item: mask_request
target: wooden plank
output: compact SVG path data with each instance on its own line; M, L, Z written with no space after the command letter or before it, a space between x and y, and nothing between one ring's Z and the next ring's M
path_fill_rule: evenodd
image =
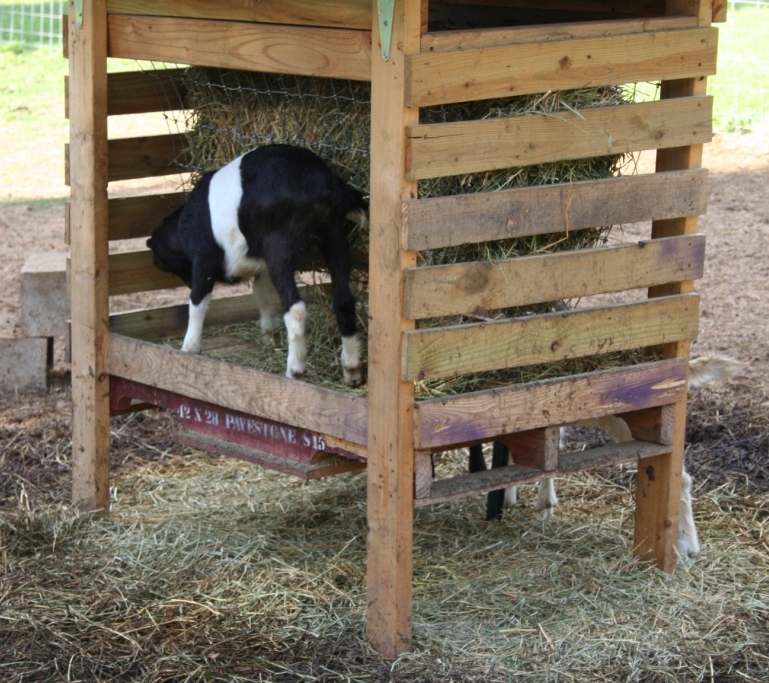
M109 240L122 240L150 236L155 227L167 216L184 203L187 196L185 192L117 198L109 199Z
M551 12L580 12L621 16L625 15L636 16L658 16L664 12L664 3L660 0L646 0L639 2L613 2L605 0L440 0L435 4L478 7L514 8L520 10L539 10L544 9Z
M654 458L639 470L637 482L634 551L636 555L654 562L662 571L673 572L677 559L678 521L684 460L687 397L685 393L674 407L673 425L671 429L671 453ZM657 155L657 171L676 170L702 166L702 141L692 141L691 145L659 151ZM666 8L667 14L686 14L697 17L701 23L706 24L712 20L713 6L711 0L667 0ZM677 79L662 83L661 94L663 99L703 95L707 89L707 79ZM697 216L655 221L652 225L652 237L656 238L697 232ZM693 291L694 282L686 281L650 288L649 293L652 297ZM690 347L688 340L662 347L661 351L666 357L688 359Z
M593 21L496 28L438 31L428 33L422 36L420 53L456 50L465 50L513 44L564 40L578 38L590 38L613 35L651 32L678 29L692 28L698 25L696 18L682 16L677 17L618 19L606 21Z
M152 252L148 250L114 253L109 256L109 295L127 294L186 286L184 282L173 274L161 272L152 263Z
M114 375L249 414L289 424L293 424L357 444L366 444L367 432L366 399L326 389L307 383L237 366L198 355L185 353L113 333L108 356L108 373Z
M639 242L634 244L572 251L502 260L494 263L480 262L408 269L405 274L404 315L416 319L456 315L583 297L603 293L648 287L653 285L702 278L704 262L705 235L698 235Z
M373 20L373 43L377 48L372 60L371 133L371 166L377 171L371 175L370 198L370 278L378 284L369 292L369 317L368 487L367 491L369 536L367 575L367 635L372 648L392 659L411 648L414 469L413 419L414 383L399 381L400 350L403 331L413 328L413 322L404 319L402 312L402 269L415 265L416 255L400 249L400 228L403 200L417 195L416 183L404 180L404 161L406 150L406 126L418 121L418 109L408 109L404 103L405 54L418 51L423 2L396 2L394 8L391 49L387 62L381 58L378 20Z
M576 453L565 453L560 456L558 468L546 473L539 469L516 465L507 466L432 482L429 494L415 500L415 506L420 507L431 504L447 502L469 495L485 493L502 488L537 482L545 478L633 462L669 451L669 447L658 444L638 441L632 441L621 444L614 444ZM514 439L515 435L510 435L510 440Z
M700 143L711 140L712 98L708 96L694 96L672 100L595 108L578 112L510 117L476 121L413 125L408 128L409 150L407 176L412 179L423 179L574 159L579 159Z
M408 201L404 203L403 245L407 249L434 249L467 243L543 234L701 214L706 211L708 191L706 169L688 170L601 179L534 187L527 187L484 193L468 194Z
M133 72L121 72L108 74L108 115L123 115L143 113L172 111L186 108L186 89L182 79L185 69L172 68Z
M499 321L451 327L422 329L404 333L402 378L412 381L436 378L551 362L606 353L695 338L698 331L699 297L695 293L627 304L584 309Z
M140 339L151 339L160 335L171 335L185 332L188 322L188 303L120 313L110 315L110 328L112 332ZM210 326L228 325L258 319L259 311L252 294L245 294L213 299L205 323Z
M652 81L667 78L701 77L714 74L716 69L717 28L695 28L680 30L623 34L447 51L420 53L408 57L407 103L411 106L426 106L571 89Z
M196 19L118 15L109 15L109 34L110 56L274 73L286 73L368 81L371 73L371 36L368 31L284 26Z
M165 135L114 139L109 141L109 182L115 181L171 175L186 172L183 166L187 160L187 139L185 134L169 134Z
M537 469L542 472L554 472L558 466L560 428L555 426L515 433L498 439L504 443L508 450L513 464Z
M83 0L83 26L75 25L73 2L69 8L70 150L70 163L72 171L70 215L74 227L71 245L71 268L70 277L73 423L72 428L72 492L74 504L83 508L108 510L110 502L109 487L109 384L106 368L109 339L107 324L108 314L108 245L106 232L107 206L106 15L103 4L94 0Z
M441 449L457 443L488 441L500 435L556 425L573 423L581 419L598 417L674 403L686 394L686 376L688 364L687 359L674 359L614 369L496 390L476 392L451 398L432 399L416 402L415 443L418 449Z
M246 2L242 0L218 0L214 4L209 0L154 0L150 2L143 0L107 0L108 13L138 14L199 19L212 19L236 21L350 28L370 30L372 18L372 0L260 0L256 2Z
M185 108L185 88L182 79L184 69L161 69L151 71L108 73L108 92L107 109L108 115L121 115L178 110ZM65 118L69 118L68 100L69 80L65 75Z

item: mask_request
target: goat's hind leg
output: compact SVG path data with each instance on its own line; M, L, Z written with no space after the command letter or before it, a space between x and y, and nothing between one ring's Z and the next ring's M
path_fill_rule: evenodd
M341 362L344 380L348 386L355 387L362 385L364 381L363 377L360 340L356 329L356 303L349 284L351 270L349 248L346 239L339 239L337 235L344 235L341 229L337 232L331 231L333 243L321 244L321 250L324 255L332 281L333 309L342 338Z
M255 275L252 288L252 293L256 304L259 310L260 319L259 323L262 336L264 342L270 345L274 343L273 334L277 326L277 318L281 305L280 299L273 283L267 271L263 270Z

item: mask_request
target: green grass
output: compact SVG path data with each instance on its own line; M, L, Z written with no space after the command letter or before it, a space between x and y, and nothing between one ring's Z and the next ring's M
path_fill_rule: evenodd
M720 24L718 74L709 80L708 92L714 96L714 130L721 132L741 131L748 132L755 125L769 118L769 80L766 74L766 65L769 60L769 45L766 38L769 34L769 8L765 5L761 7L748 7L744 6L729 10L726 24Z

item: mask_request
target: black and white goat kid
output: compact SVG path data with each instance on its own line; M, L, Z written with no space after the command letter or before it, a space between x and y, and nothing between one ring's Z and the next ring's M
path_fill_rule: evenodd
M287 145L267 145L250 151L216 171L204 175L192 191L186 204L165 219L154 231L147 244L152 250L155 267L176 274L190 287L189 320L182 351L200 353L203 324L216 282L231 284L253 277L261 329L266 336L274 329L278 298L288 335L287 377L301 377L306 369L305 327L307 312L296 285L295 271L314 245L318 247L326 263L332 281L333 309L342 338L341 359L345 382L353 387L363 383L359 343L355 321L355 301L349 285L351 263L348 239L349 221L365 226L367 206L362 194L334 175L322 160L309 150Z

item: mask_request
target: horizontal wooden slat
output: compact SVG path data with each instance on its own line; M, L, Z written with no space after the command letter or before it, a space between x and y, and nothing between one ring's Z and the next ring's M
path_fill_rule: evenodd
M371 29L372 0L261 0L254 2L239 0L163 0L107 0L107 9L109 13L154 15L159 16L286 24L307 25L348 28Z
M429 496L415 499L415 506L419 507L431 504L446 502L472 494L478 494L500 489L534 482L547 478L614 465L635 462L643 458L663 455L670 452L670 447L654 443L639 441L631 441L619 444L613 444L575 453L563 453L559 458L559 465L556 470L547 472L527 467L512 465L444 479L432 482Z
M163 176L187 172L180 164L186 163L187 155L186 134L171 134L167 135L113 139L108 142L108 182ZM65 184L70 185L69 151L70 146L65 144Z
M159 69L147 71L110 73L108 77L108 115L120 115L179 110L186 108L185 97L185 89L182 79L185 69Z
M437 449L455 444L490 440L499 435L573 422L590 417L598 417L674 403L686 394L688 359L680 358L609 370L490 391L477 392L451 398L432 399L416 402L415 431L415 449Z
M607 226L704 214L707 204L707 172L704 168L543 186L518 188L487 193L468 194L408 201L404 203L403 248L409 250L436 249L460 244L576 230L600 226Z
M120 115L179 110L185 108L184 84L181 79L185 69L159 69L151 71L125 72L108 73L107 115ZM65 117L69 119L69 77L65 75Z
M184 133L132 138L111 139L108 144L109 163L108 180L113 181L163 176L186 172L178 163L185 163L187 143Z
M554 114L496 118L487 120L410 126L408 130L409 145L407 178L423 179L574 159L582 159L645 150L700 144L711 140L712 96L694 96L660 101L606 107Z
M705 235L687 235L624 245L508 259L497 262L480 262L408 269L405 274L404 316L411 319L447 316L582 297L596 294L643 288L666 283L702 278L705 249Z
M152 263L152 253L148 250L113 253L109 258L109 295L127 294L186 286L183 281L174 275L157 270Z
M520 367L692 339L697 336L699 297L695 293L677 296L663 297L643 302L532 316L505 321L409 331L403 334L402 379L409 381L454 376L504 368Z
M115 240L129 239L149 236L157 225L184 202L187 196L186 192L119 198L109 199L109 240Z
M294 425L358 444L365 444L367 436L367 401L363 398L326 389L301 381L277 376L192 354L185 353L113 333L111 337L107 363L107 373L249 414Z
M185 331L188 323L188 304L180 304L114 314L110 316L110 328L112 332L140 339L150 339L163 335L175 335ZM253 296L248 294L213 299L206 317L206 326L228 325L258 319L259 311Z
M278 73L320 76L365 81L370 80L371 40L370 31L283 26L195 19L118 15L110 15L108 19L109 41L109 56L161 61L195 65Z
M669 17L634 19L618 19L606 21L593 21L498 28L439 31L423 34L420 47L422 53L454 50L464 50L513 44L563 40L578 38L587 38L614 35L640 33L697 27L698 23L695 17Z
M475 100L597 86L710 76L716 71L717 28L697 28L692 29L612 35L449 51L421 53L408 56L407 103L411 106L428 106Z

